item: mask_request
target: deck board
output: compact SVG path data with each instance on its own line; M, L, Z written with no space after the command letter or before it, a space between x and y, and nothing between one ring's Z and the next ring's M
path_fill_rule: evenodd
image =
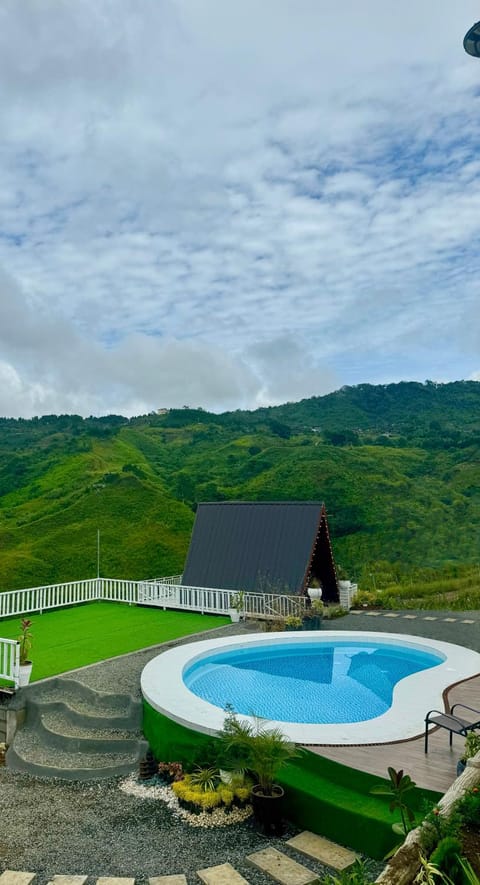
M357 769L381 776L386 778L388 766L404 770L421 787L444 793L455 779L457 762L461 755L464 745L464 737L453 734L452 749L449 745L449 731L438 728L430 732L428 755L424 754L424 738L423 729L417 738L392 743L363 746L309 746L308 749L325 757ZM447 702L450 706L457 702L464 703L480 711L480 674L470 679L453 686L445 692Z

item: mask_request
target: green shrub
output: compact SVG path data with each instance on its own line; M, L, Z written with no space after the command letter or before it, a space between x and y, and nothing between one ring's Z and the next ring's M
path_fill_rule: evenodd
M198 766L189 774L189 783L193 786L204 792L211 792L215 790L219 780L219 772L217 768L211 767L202 767Z
M323 615L326 620L331 620L343 617L348 614L348 611L339 605L327 605L324 607L324 611Z
M373 591L359 590L355 595L353 599L353 607L357 608L366 607L377 607L381 608L384 607L384 599L381 593Z
M338 876L333 876L329 874L320 879L320 885L369 885L374 882L369 875L365 865L361 860L357 859L354 864L346 869L341 871Z
M452 836L449 836L442 839L432 853L430 857L430 863L438 867L441 873L446 876L454 882L459 882L463 881L462 868L460 858L462 848L460 840Z
M480 734L470 731L466 736L465 740L464 751L462 755L462 761L465 762L469 759L477 755L480 751Z
M448 816L440 813L438 806L434 805L425 816L420 836L421 845L423 850L428 854L432 852L438 843L446 837L451 837L458 838L462 822L460 815L456 806Z
M184 779L173 783L172 788L181 806L192 813L199 813L212 810L219 807L230 809L232 805L243 806L249 801L250 796L251 784L240 786L226 785L222 783L211 787L205 782L201 784L192 782L192 775L186 775Z
M467 793L457 802L456 809L462 822L468 826L480 827L480 793L479 788L475 787Z

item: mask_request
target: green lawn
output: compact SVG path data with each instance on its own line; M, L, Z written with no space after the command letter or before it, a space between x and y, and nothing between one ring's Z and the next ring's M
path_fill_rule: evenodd
M93 602L75 607L31 615L33 640L31 656L33 663L32 681L55 675L109 658L137 650L183 636L222 626L230 621L225 617L134 606L120 603ZM19 638L21 617L0 621L0 638Z

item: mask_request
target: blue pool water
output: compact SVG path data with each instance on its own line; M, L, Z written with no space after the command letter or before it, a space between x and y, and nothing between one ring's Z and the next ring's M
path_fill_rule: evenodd
M391 705L394 686L400 680L416 672L437 666L445 660L445 656L398 644L388 644L369 641L336 640L335 643L307 641L299 643L280 643L214 653L186 667L182 678L191 692L222 709L230 705L239 713L288 722L309 723L331 723L360 722L383 714Z

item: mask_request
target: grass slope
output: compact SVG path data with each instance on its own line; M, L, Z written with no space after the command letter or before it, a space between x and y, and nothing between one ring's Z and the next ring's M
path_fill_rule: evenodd
M228 618L143 607L131 606L119 603L93 602L74 607L32 615L33 648L31 656L34 663L32 675L32 682L64 672L181 637L221 626L230 622ZM17 639L20 631L20 618L0 620L0 634L2 638Z

